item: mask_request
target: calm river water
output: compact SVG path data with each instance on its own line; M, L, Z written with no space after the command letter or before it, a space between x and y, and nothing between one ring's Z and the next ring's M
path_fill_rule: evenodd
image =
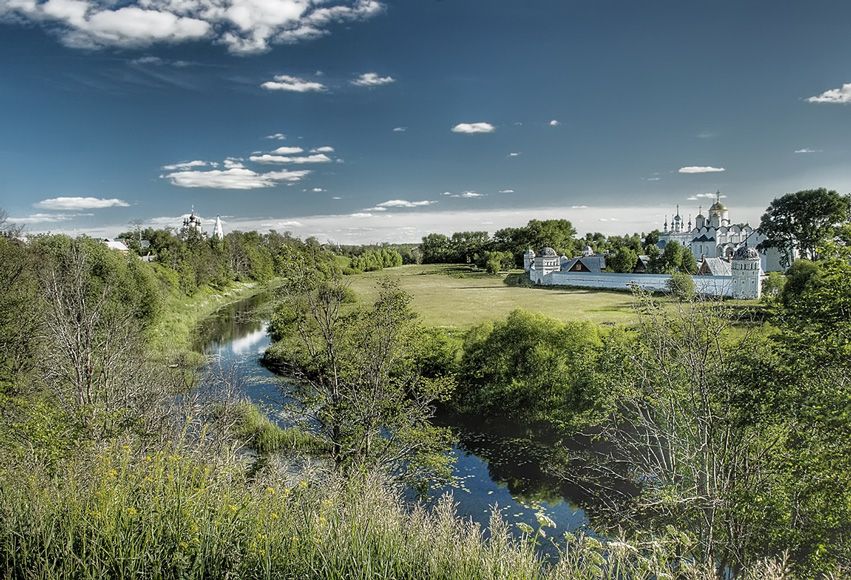
M498 506L509 523L524 522L537 530L536 512L543 512L556 523L558 529L548 531L549 536L560 535L566 531L591 530L589 521L584 512L571 501L571 489L542 471L540 466L548 451L544 445L532 443L516 426L503 423L496 425L476 421L470 418L443 413L436 417L436 423L451 427L459 442L450 452L456 459L453 471L453 483L433 490L431 495L435 498L448 491L453 493L459 515L472 518L486 528L492 506ZM258 311L270 298L262 294L223 308L199 327L198 349L208 355L210 367L235 368L243 381L246 395L265 408L269 416L277 416L281 408L283 379L265 368L259 361L271 341L266 332L266 322Z

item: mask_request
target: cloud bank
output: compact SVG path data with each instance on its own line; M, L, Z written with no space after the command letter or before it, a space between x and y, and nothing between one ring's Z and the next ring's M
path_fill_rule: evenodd
M806 100L811 103L851 103L851 83L846 83L840 88L828 90L821 94L816 96L810 97Z
M47 199L34 204L35 207L45 209L65 211L74 211L88 209L100 209L112 207L128 207L129 204L119 199L108 199L89 197L56 197L58 198Z
M381 12L384 6L376 0L325 0L312 2L304 0L134 0L120 4L107 0L48 0L44 3L33 0L4 0L0 5L0 17L39 24L56 34L65 45L75 48L96 49L107 47L132 48L162 44L206 40L226 46L231 53L242 54L260 53L277 44L291 44L327 35L332 25L368 19Z

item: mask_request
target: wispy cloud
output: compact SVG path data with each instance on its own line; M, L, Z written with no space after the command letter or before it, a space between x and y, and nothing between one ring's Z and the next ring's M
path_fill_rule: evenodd
M270 135L266 136L266 139L275 140L286 140L286 135L282 133L277 133Z
M262 84L261 87L267 90L276 91L302 92L321 92L327 89L322 83L310 81L288 75L278 75L274 77L274 81L269 81Z
M357 78L351 81L352 85L364 87L372 87L386 85L395 82L395 79L389 76L385 77L380 77L377 73L372 72L368 73L364 73Z
M324 0L320 2L306 2L302 0L230 0L226 2L212 2L208 0L132 0L122 5L105 0L50 0L42 2L25 1L0 2L0 17L13 22L27 22L40 24L57 33L64 44L73 48L96 49L107 47L135 48L167 43L176 43L206 39L226 46L231 53L244 54L264 52L276 44L291 44L329 34L331 25L370 18L384 10L379 0Z
M851 103L851 83L843 84L841 88L833 89L826 91L819 95L807 98L806 101L812 103Z
M690 174L704 173L717 172L721 172L725 171L725 168L718 168L710 166L689 166L685 167L681 167L678 171L679 173Z
M713 132L707 131L703 131L697 135L698 138L703 139L709 139L714 137L717 135Z
M17 217L9 220L15 223L26 224L55 223L70 221L78 217L85 216L90 216L93 214L73 214L63 213L55 214L38 213L23 217Z
M462 198L477 198L482 197L485 195L472 191L466 191L459 196Z
M270 152L275 155L292 155L301 153L305 150L300 147L284 147L280 147Z
M492 124L484 122L479 122L475 123L461 123L453 127L451 130L457 133L473 134L484 133L491 133L495 131L495 128Z
M215 167L218 164L199 160L185 162L169 165L163 166L162 169L169 171L189 169L196 167L211 166Z
M557 120L554 119L549 122L549 125L555 127L555 126L559 126L561 123Z
M317 148L311 149L311 153L332 153L335 151L333 147L327 146L323 146Z
M507 189L503 190L500 190L499 193L514 193L514 190L512 189Z
M405 132L407 131L407 127L403 127L399 126L401 127L395 127L393 130L393 132Z
M262 155L249 157L250 161L263 164L298 164L321 163L332 162L331 158L324 154L319 154L304 156L286 156L278 155L264 154Z
M802 148L804 149L795 150L794 153L812 153L819 152L822 150L816 150L808 148Z
M521 155L521 152L512 152L508 154L508 157L517 157Z
M418 201L414 202L403 200L390 200L377 204L374 208L370 208L365 211L384 211L390 208L412 208L423 207L435 204L437 201Z
M309 170L292 171L288 170L273 172L259 173L243 167L234 167L226 170L194 171L181 171L162 175L161 178L166 179L176 186L188 188L201 188L247 190L272 187L281 183L291 183L298 182L309 174Z
M708 199L714 199L719 196L718 194L714 193L701 193L690 196L686 200L692 201L696 201L703 198ZM721 195L720 198L726 198L726 195Z
M126 207L130 205L126 202L116 198L108 199L89 197L56 197L58 198L47 199L36 203L34 206L42 209L59 210L76 211L88 209L100 209L112 207Z

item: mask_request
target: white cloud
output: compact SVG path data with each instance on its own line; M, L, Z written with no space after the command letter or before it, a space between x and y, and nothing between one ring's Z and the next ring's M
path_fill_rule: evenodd
M129 204L116 198L108 199L89 197L59 197L57 198L47 199L34 204L34 206L43 209L75 211L86 209L100 209L112 207L128 207Z
M549 123L550 126L559 126L560 124L560 122L554 119L553 121L552 119Z
M481 122L476 123L461 123L455 126L451 129L453 132L469 134L486 133L491 133L495 131L495 127L489 123Z
M189 169L195 167L200 167L210 165L216 165L214 164L199 160L185 162L169 165L163 166L162 169L169 171Z
M521 152L512 152L507 156L512 157L517 157L521 155Z
M660 179L660 177L651 177L646 179L649 181L659 181Z
M589 207L586 205L574 205L570 207L572 208L570 209L586 209Z
M310 170L291 171L287 170L276 172L259 173L243 167L235 167L225 170L197 171L182 171L160 176L170 181L174 185L181 187L192 188L204 187L205 188L247 190L272 187L282 182L295 182L299 181L309 174Z
M405 132L407 131L407 127L403 127L399 126L401 127L395 127L393 130L393 132Z
M841 88L828 90L819 95L807 98L807 102L816 103L851 103L851 83L846 83Z
M249 157L249 160L256 163L267 164L286 164L290 163L295 164L320 163L324 163L332 161L326 154L320 154L298 157L275 155L265 154L258 156L253 156Z
M714 137L717 135L713 132L707 131L703 131L697 135L698 138L705 139L709 139Z
M514 193L514 190L512 189L507 189L503 190L500 190L499 193Z
M317 148L311 150L311 153L332 153L335 151L333 147L328 146L325 146Z
M22 224L33 223L56 223L69 221L81 216L90 216L93 214L69 214L65 213L59 214L52 214L38 213L23 217L11 218L9 221Z
M690 174L702 173L715 172L721 172L725 171L725 168L718 168L710 166L686 166L688 167L683 167L678 170L679 173Z
M298 42L327 35L332 24L367 19L381 12L383 5L377 0L325 0L309 2L305 0L131 0L120 7L110 0L49 0L42 2L31 0L0 1L0 17L13 22L35 22L56 31L64 43L70 47L93 49L105 47L137 47L163 43L175 43L208 38L215 43L225 45L230 52L245 54L267 51L272 45Z
M242 168L245 166L241 163L242 159L234 158L226 158L223 164L226 169ZM217 166L217 164L212 164L213 166Z
M701 193L694 196L696 199L700 198L715 199L719 195L715 193ZM720 195L721 198L726 198L726 195Z
M266 136L266 139L279 140L285 140L287 135L280 133L270 135Z
M326 191L326 190L321 188L315 187L317 188L313 188L312 191L317 193Z
M428 206L438 202L432 201L420 201L412 202L404 200L390 200L388 201L377 204L375 209L400 208L411 208Z
M462 198L474 198L483 197L483 194L471 191L468 191L463 193L459 196Z
M374 217L374 215L369 213L354 213L348 217L360 219Z
M276 75L273 81L269 81L262 84L261 87L268 90L299 92L318 92L325 91L326 87L322 83L308 81L295 77L287 75Z
M819 152L822 150L816 150L808 148L802 148L804 149L795 150L794 153L812 153Z
M280 147L271 152L271 153L275 155L290 155L302 153L304 150L300 147Z
M379 77L378 73L371 72L369 73L365 73L361 75L356 79L351 81L351 84L358 86L373 87L388 84L395 82L395 79L389 76L387 77Z

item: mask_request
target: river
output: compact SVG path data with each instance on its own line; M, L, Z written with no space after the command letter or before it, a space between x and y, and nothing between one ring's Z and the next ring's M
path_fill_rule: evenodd
M431 490L430 496L435 499L446 492L453 492L459 516L472 518L486 529L493 505L497 506L510 524L523 522L537 530L536 513L542 512L556 523L556 533L548 529L548 536L583 530L593 533L586 513L571 500L571 489L562 482L544 472L540 466L548 450L545 446L531 442L518 427L506 423L490 424L467 417L442 412L435 418L435 422L451 428L458 441L450 452L455 458L451 484ZM207 355L210 367L235 368L242 381L245 394L273 417L279 417L282 406L282 387L286 386L285 381L260 364L260 358L270 343L262 308L269 300L268 295L261 294L222 308L199 326L197 349Z

